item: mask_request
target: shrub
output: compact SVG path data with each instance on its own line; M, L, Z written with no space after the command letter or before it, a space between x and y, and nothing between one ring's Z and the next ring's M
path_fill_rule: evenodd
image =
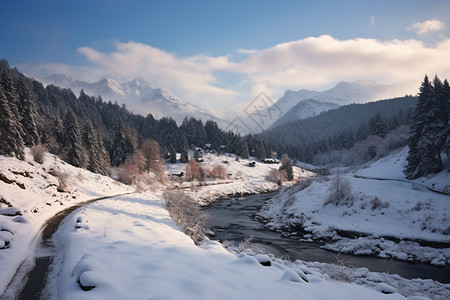
M197 245L205 239L206 222L208 218L207 214L201 211L200 206L190 197L181 191L179 190L171 190L173 191L168 191L163 194L168 210L172 219L173 219L183 232L189 235Z
M70 178L69 174L56 169L53 170L52 170L48 173L50 174L57 178L59 184L57 188L57 191L62 192L70 192L69 178Z
M349 182L338 172L335 177L330 188L330 194L327 199L324 203L325 206L330 203L336 206L348 206L348 207L352 206L354 202L354 198L351 192L351 187Z
M389 207L389 202L385 202L383 203L378 197L374 197L370 202L372 206L371 205L371 210L373 210L387 208Z
M211 169L210 173L213 178L226 179L227 175L227 172L225 167L221 165L216 165Z
M46 152L47 154L47 148L44 146L40 144L32 147L31 148L32 155L35 162L41 164L43 164L45 157Z
M126 166L119 169L118 177L119 181L125 184L130 185L134 183L136 183L136 179L139 174L139 169L136 165L132 164Z
M283 176L281 172L275 169L271 169L265 179L272 182L276 183L279 185L283 184L282 183Z

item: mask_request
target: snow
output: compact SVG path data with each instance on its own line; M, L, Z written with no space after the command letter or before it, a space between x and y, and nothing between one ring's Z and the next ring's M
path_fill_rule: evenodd
M197 164L204 167L211 168L217 165L221 165L225 167L227 174L229 174L228 178L224 180L208 180L205 182L187 182L176 184L177 187L182 188L202 205L205 205L219 198L227 198L231 195L241 195L261 193L275 191L281 187L276 184L265 180L266 177L271 169L278 169L281 165L280 163L270 164L265 164L254 157L246 159L235 160L235 155L229 154L218 156L212 153L205 153L203 156L204 162ZM300 180L314 176L314 173L308 171L295 166L294 165L293 170L295 179ZM176 164L167 164L167 170L168 174L178 174L185 171L185 164L178 163ZM248 166L251 161L256 161L256 167L251 167ZM285 186L293 183L285 182ZM193 156L192 151L189 156Z
M170 218L160 192L151 192L124 196L93 203L72 213L61 227L56 236L57 243L63 247L58 253L57 261L64 261L61 268L53 269L50 275L52 283L48 290L53 296L47 299L243 299L296 299L300 298L329 299L331 294L336 299L382 299L388 297L373 289L348 283L342 283L324 279L320 273L310 270L306 274L295 265L287 266L282 270L274 266L263 266L257 260L269 257L245 255L238 257L225 250L218 242L210 241L199 247L194 244L191 239L182 233ZM74 229L74 225L81 215L91 226L89 230ZM388 299L404 299L400 294L394 294ZM78 281L85 287L95 287L88 291L82 290Z
M0 247L9 241L9 247L0 250L0 295L20 264L33 250L38 240L36 236L46 220L68 206L106 195L118 195L100 201L92 202L76 210L66 217L53 237L55 256L44 295L45 299L292 299L406 299L398 293L387 295L383 292L397 290L411 299L419 299L421 289L433 290L435 294L444 298L449 295L448 288L432 281L411 281L396 277L374 273L359 269L358 273L332 265L302 262L287 263L272 255L256 253L249 249L239 254L229 252L218 242L208 241L197 247L190 237L186 236L171 219L162 196L163 190L155 186L152 191L120 195L135 190L105 177L71 166L48 154L43 165L32 163L27 149L27 158L25 162L10 158L0 157L0 173L5 175L10 183L0 181L0 193L3 200L1 209L6 209L6 201L19 210L23 215L12 216L0 215ZM279 168L277 164L270 165L259 163L253 169L246 165L253 159L236 161L233 156L218 156L206 153L204 165L211 166L218 163L224 163L231 178L204 182L176 183L179 187L195 196L201 204L226 195L240 193L251 193L278 189L277 185L263 180L271 168ZM49 173L52 168L68 174L73 193L57 193L58 179ZM310 179L315 174L294 167L295 178ZM185 164L167 165L169 174L184 170ZM342 274L358 283L342 282ZM336 276L329 276L330 270L339 270ZM17 182L24 183L25 189L20 187Z
M428 187L440 191L448 191L450 183L449 173L445 171L428 178L419 178L413 181L406 180L402 172L408 148L404 148L361 169L345 173L341 176L351 184L354 205L346 206L323 205L330 193L330 187L335 176L319 177L304 188L300 187L285 191L271 200L261 215L270 221L267 227L279 230L299 223L314 239L325 239L327 243L324 248L335 251L363 255L377 255L381 257L390 257L401 260L426 262L435 265L443 265L450 260L450 248L433 248L425 245L435 243L450 243L448 215L450 208L449 196L430 191ZM339 235L340 232L353 234L359 238L345 238Z
M4 175L10 183L0 180L0 295L4 290L21 263L25 260L37 241L36 237L43 223L58 212L72 205L103 196L131 192L133 189L106 177L76 168L61 161L53 155L46 154L44 165L34 163L28 149L26 149L26 161L0 156L0 174ZM60 171L69 174L69 182L76 192L70 193L61 193L57 191L58 179L49 173L52 168ZM5 242L10 242L4 250ZM22 185L26 188L21 188L18 184ZM9 207L5 202L13 206Z

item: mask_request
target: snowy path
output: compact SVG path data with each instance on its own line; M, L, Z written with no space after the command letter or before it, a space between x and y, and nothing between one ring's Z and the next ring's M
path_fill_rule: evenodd
M354 175L355 178L362 179L372 180L385 181L393 181L409 183L410 184L415 188L421 187L430 191L438 194L450 196L450 193L445 192L433 189L426 185L421 183L411 181L404 179L383 178L377 177L373 177L358 175Z
M91 199L85 202L74 205L61 211L46 221L42 228L34 239L36 243L34 251L30 252L28 257L17 270L10 284L2 297L5 299L39 299L45 286L49 269L51 266L55 252L54 246L52 241L52 237L65 217L77 209L96 201L122 196L131 193L123 193Z

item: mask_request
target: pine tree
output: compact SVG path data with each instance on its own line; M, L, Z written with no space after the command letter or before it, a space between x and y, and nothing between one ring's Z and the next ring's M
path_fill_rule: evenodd
M383 138L387 135L388 129L386 123L383 117L378 113L375 116L370 119L369 126L369 131L371 135L378 136Z
M256 143L255 154L255 155L258 159L262 160L267 157L266 156L265 147L263 141L260 141Z
M24 147L22 138L21 133L19 129L20 125L14 117L10 108L10 104L7 100L2 88L0 87L0 155L15 156L20 159L24 159L23 147Z
M176 155L176 151L172 144L169 147L169 153L170 159L170 163L176 163L177 160Z
M448 116L445 112L446 108L445 90L444 86L436 75L432 85L427 76L426 75L420 89L419 98L415 111L410 130L410 134L408 143L409 149L405 171L407 178L412 179L432 173L439 172L442 168L441 151L446 143L448 130Z
M84 167L86 163L85 152L82 143L82 138L81 133L77 119L73 112L69 110L66 115L64 127L64 141L63 145L66 156L67 162L76 167Z
M125 128L123 123L120 117L117 125L113 143L112 147L111 160L111 165L117 167L125 162L126 158L133 153L134 150L130 144L128 140Z
M241 141L240 152L239 156L241 156L241 158L248 159L249 157L249 153L248 146L246 141L242 139Z
M24 145L23 138L24 134L22 126L20 122L21 118L17 108L17 97L13 81L7 68L2 75L0 85L1 94L0 123L1 121L0 130L0 154L11 156L15 156L20 159L24 160L24 151L23 153Z
M31 146L39 144L40 141L37 129L37 110L36 105L33 99L33 96L31 92L27 82L21 78L18 83L17 91L18 99L18 107L22 118L21 123L24 130L24 134L23 138L26 146Z
M93 128L92 123L88 120L85 124L83 131L83 142L87 157L87 169L92 172L107 175L108 171L106 157L106 150L104 149L102 141L100 140L98 132Z
M189 160L188 151L187 153L187 148L181 151L180 162L183 163L187 163Z

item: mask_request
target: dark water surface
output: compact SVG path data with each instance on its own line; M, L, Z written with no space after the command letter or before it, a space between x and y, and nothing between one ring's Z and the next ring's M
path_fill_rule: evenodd
M238 243L251 236L251 243L266 250L267 252L272 253L278 257L293 260L316 261L326 263L333 263L344 264L350 267L366 267L371 271L398 274L403 277L408 279L417 278L432 279L443 283L450 283L450 268L447 266L443 268L433 266L421 263L410 263L388 259L384 259L372 256L356 256L329 251L320 248L321 244L317 242L302 242L298 240L302 237L282 237L280 233L264 229L261 229L262 223L255 219L254 215L261 207L273 194L260 194L236 198L219 200L202 209L210 215L207 225L214 231L215 235L209 238L221 241L221 242L226 240L234 243Z

